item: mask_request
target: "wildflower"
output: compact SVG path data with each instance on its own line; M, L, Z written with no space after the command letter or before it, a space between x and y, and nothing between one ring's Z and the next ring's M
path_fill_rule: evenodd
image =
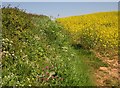
M30 86L31 86L31 84L27 85Z
M27 78L28 81L30 81L30 78Z
M47 67L46 65L46 69L49 69L48 65Z
M2 40L4 41L6 39L3 38Z
M46 75L49 75L48 71L47 73L46 71Z
M52 76L52 80L53 79L56 77Z
M14 56L14 54L11 55Z
M48 81L50 79L47 78L44 80Z
M53 64L51 67L52 68L54 68Z

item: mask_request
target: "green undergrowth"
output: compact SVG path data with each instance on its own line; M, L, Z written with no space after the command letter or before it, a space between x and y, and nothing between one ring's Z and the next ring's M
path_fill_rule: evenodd
M62 26L58 25L55 21L51 21L49 17L43 16L38 16L30 14L29 15L24 12L25 11L20 10L17 8L12 8L8 7L6 8L2 8L2 39L2 85L5 86L57 86L91 86L95 85L93 79L93 75L94 69L96 69L100 67L105 65L102 61L95 57L95 55L91 52L82 48L77 48L70 43L71 39L68 32L65 31Z

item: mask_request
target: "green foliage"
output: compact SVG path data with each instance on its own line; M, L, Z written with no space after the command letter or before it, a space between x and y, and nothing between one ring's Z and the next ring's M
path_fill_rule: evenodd
M20 85L18 86L26 85L30 84L35 81L36 74L33 73L35 73L34 70L37 71L36 65L43 62L44 60L43 61L42 57L45 57L45 53L43 49L39 43L39 42L36 41L34 37L34 33L31 32L35 30L33 28L35 27L32 21L31 17L24 12L20 10L17 8L13 8L7 7L9 8L2 8L2 28L3 26L2 34L3 32L2 37L3 37L2 44L3 57L2 61L3 75L2 74L3 81L3 85ZM29 81L25 82L29 77L31 80L32 81L27 80ZM38 62L40 63L37 63Z
M84 63L84 58L88 58L89 59L88 55L90 54L92 57L89 58L96 58L93 54L83 50L80 51L71 46L71 40L68 32L67 32L59 25L55 22L50 20L50 18L41 15L41 16L31 14L27 14L23 11L18 9L19 8L12 8L8 7L6 8L2 8L2 28L3 26L2 39L2 85L5 86L15 86L13 85L20 86L57 86L55 85L62 86L87 86L94 85L91 80L92 78L91 73L90 73L88 68L93 65L86 66L85 61Z

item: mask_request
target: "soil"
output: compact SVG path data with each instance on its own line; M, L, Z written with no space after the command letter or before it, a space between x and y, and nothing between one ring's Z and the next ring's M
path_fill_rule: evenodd
M95 73L95 77L97 86L120 86L120 82L119 84L120 78L119 80L120 77L119 72L120 74L119 68L120 70L120 64L118 62L118 56L117 55L111 58L113 59L108 58L110 57L104 57L98 53L95 52L96 56L102 60L103 62L108 64L108 67L98 67L100 68L96 70Z

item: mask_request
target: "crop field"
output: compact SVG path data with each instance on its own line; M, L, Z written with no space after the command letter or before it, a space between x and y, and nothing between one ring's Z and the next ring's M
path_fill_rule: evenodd
M64 25L65 29L69 31L73 37L73 41L78 44L78 43L82 45L86 48L91 48L98 51L104 51L100 53L108 54L110 55L114 55L118 53L118 12L100 12L102 13L97 13L91 14L80 16L75 16L63 18L58 18L57 20L60 24Z
M103 57L107 57L113 60L118 51L118 17L117 12L108 12L91 14L79 16L75 16L64 18L59 18L53 21L49 17L42 15L31 14L17 8L5 7L2 10L2 52L0 52L0 56L2 53L2 76L1 74L2 82L2 86L59 86L57 87L64 86L96 86L98 85L95 73L97 73L97 71L101 66L106 68L110 66L110 65L102 60L101 57L97 57L96 52L100 53ZM109 79L109 76L107 81L103 81L103 86L118 86L118 79L114 77ZM103 77L98 74L101 78ZM102 73L105 74L107 73Z

